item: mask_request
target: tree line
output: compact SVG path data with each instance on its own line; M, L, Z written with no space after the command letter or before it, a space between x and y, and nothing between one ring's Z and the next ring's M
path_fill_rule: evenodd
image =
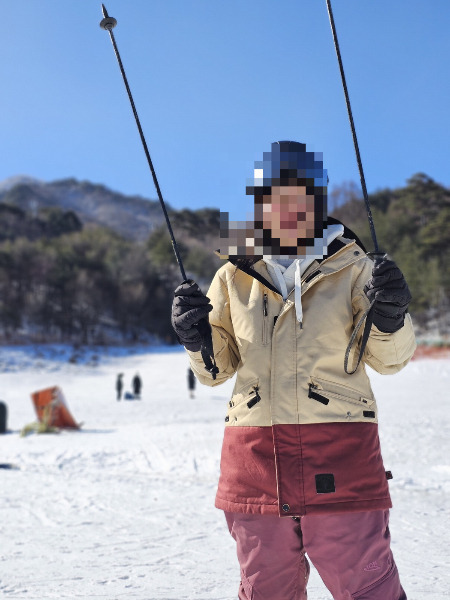
M5 342L66 342L84 344L119 343L158 340L176 342L170 323L170 311L174 289L180 282L181 276L175 260L171 241L164 225L155 229L146 241L133 241L106 227L84 225L75 212L53 207L32 212L0 202L0 338ZM450 190L423 174L416 174L402 188L381 190L369 195L380 248L387 250L404 272L413 296L411 312L416 325L424 330L433 327L443 334L450 334ZM193 278L206 290L216 270L223 263L213 253L219 246L219 211L214 209L186 210L169 212L187 275ZM346 184L332 189L329 198L330 212L356 232L368 250L373 249L363 200L355 184Z
M450 335L450 190L421 172L409 179L404 187L392 190L388 188L377 191L369 196L379 248L388 252L404 272L413 297L410 307L410 311L418 331L432 330L442 335ZM330 195L330 204L333 209L332 214L354 230L365 245L367 250L373 250L373 243L371 239L364 202L355 185L348 184L337 188Z
M134 242L105 227L83 226L75 213L54 208L42 210L33 216L18 208L0 204L0 337L7 342L69 342L79 344L101 344L161 340L168 342L175 342L170 322L170 311L174 289L180 282L181 277L176 264L170 239L163 227L156 229L146 242ZM188 228L179 228L180 251L187 273L205 285L217 269L219 261L205 246L219 220L214 218L215 211L192 211L191 219L197 219L202 235L192 239Z

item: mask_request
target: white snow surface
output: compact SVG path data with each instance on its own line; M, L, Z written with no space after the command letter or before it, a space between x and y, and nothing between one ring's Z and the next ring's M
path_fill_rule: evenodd
M137 352L121 351L79 355L76 363L67 362L72 352L65 347L52 349L4 348L0 350L0 398L7 404L9 433L0 436L0 463L11 463L18 468L0 471L0 598L46 599L55 598L169 600L236 600L239 574L233 539L229 536L222 512L214 508L224 416L233 381L213 389L198 384L194 400L187 393L187 354L162 348ZM450 597L449 506L450 484L450 412L449 407L450 359L413 361L398 375L384 376L369 372L379 405L381 441L385 465L395 475L390 484L394 505L391 515L392 547L409 600L439 600ZM35 390L59 384L75 419L84 423L80 432L18 436L22 427L36 419L29 394ZM138 371L143 379L142 401L115 401L115 379L118 372L124 372L125 391L130 389L132 376ZM310 600L332 599L313 568L308 591Z

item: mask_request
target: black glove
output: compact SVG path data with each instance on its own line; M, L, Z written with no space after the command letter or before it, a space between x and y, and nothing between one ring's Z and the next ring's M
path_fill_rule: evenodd
M375 299L373 318L373 322L379 330L385 333L393 333L400 329L404 323L404 316L408 308L408 305L412 298L408 286L402 273L394 261L385 258L380 262L375 264L372 273L372 277L364 287L364 291L371 303Z
M202 319L206 318L213 307L209 302L209 298L205 296L197 284L191 280L187 280L177 287L174 293L175 295L173 302L171 322L175 332L181 344L183 344L187 350L194 351L199 351L201 347L201 337L197 327L194 326Z

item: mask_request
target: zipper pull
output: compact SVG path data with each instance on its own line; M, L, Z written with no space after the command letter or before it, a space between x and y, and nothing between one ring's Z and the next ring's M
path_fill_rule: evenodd
M264 316L268 316L268 298L267 293L264 293L263 298L263 312Z
M255 393L255 396L247 403L247 407L250 409L261 400L261 397L259 395L258 390L259 392L259 388L258 386L254 386L252 391L251 394Z

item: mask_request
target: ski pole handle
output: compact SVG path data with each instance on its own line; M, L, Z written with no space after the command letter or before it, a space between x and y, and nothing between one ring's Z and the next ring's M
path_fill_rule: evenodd
M379 264L387 257L387 253L380 251L377 252L373 251L374 252L368 252L366 255L374 260L375 267Z

